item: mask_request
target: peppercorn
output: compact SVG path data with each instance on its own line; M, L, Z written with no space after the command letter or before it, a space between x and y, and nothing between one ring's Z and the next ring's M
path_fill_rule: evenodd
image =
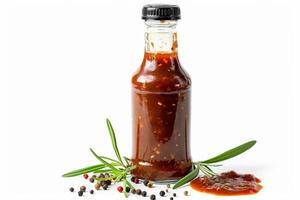
M95 179L97 176L95 174L91 177Z
M161 195L162 197L166 194L165 193L164 191L160 191L159 195L160 193L160 197Z
M89 175L88 177L88 174L84 173L86 174L83 174L83 177L86 179L88 179Z
M145 191L144 191L140 194L144 197L148 196L147 195L147 192Z
M89 181L92 183L94 183L94 178L90 178Z
M83 196L83 191L78 191L78 196Z
M130 188L128 187L126 187L125 190L128 194L130 192Z
M131 189L131 193L134 194L136 194L136 189L132 188L134 189Z
M70 187L69 190L70 192L74 192L74 188L72 187Z
M139 179L137 178L135 178L134 183L137 184L139 183Z
M133 175L131 178L131 182L135 182L135 177Z
M184 195L187 196L188 196L188 191L184 191Z
M156 197L153 193L150 197L150 200L156 200Z
M80 191L85 192L86 191L86 187L85 186L81 186L80 189Z
M143 183L146 187L149 182L148 180L144 180Z
M103 186L105 183L105 181L100 181L100 185Z
M100 178L105 178L104 174L101 174L97 177Z
M170 188L170 184L165 185L168 187L166 188Z
M176 193L173 193L173 197L176 197Z
M173 200L175 198L171 197L170 196L170 200Z
M107 190L108 189L108 185L106 184L105 184L102 186L104 190Z
M94 194L94 190L90 190L90 194Z
M117 189L120 193L123 192L123 188L124 187L120 186L118 187L117 188Z
M101 186L100 183L96 183L94 186L96 190L99 190Z
M137 195L141 195L142 191L139 189L137 189L136 192Z
M153 185L150 181L147 185L147 187L152 188L153 186Z
M167 188L166 190L167 194L169 191Z

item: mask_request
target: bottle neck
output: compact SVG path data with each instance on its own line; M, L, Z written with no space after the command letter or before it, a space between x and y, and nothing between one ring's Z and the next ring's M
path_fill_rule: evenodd
M145 21L146 26L145 35L145 53L152 54L173 54L177 55L177 33L176 29L177 21L171 20L149 20Z

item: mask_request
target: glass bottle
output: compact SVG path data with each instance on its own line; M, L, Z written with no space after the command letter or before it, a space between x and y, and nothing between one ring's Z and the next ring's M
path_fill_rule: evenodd
M176 30L177 20L180 19L180 11L178 6L170 5L147 5L143 7L143 18L146 26L145 37L145 51L143 60L141 65L132 78L133 132L133 150L132 159L133 163L137 167L131 172L138 178L157 181L167 181L180 179L184 176L191 170L192 164L190 153L190 106L191 80L189 76L183 69L180 64L177 52L177 34Z

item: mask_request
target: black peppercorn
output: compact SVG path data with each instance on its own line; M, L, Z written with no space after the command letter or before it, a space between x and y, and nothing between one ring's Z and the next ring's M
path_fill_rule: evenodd
M143 183L146 187L147 186L149 182L148 180L144 180Z
M90 194L94 194L94 190L90 190Z
M107 190L108 189L108 185L106 184L105 184L102 186L104 190Z
M70 192L74 192L74 188L72 187L70 187L69 190Z
M176 193L173 193L173 197L176 197Z
M83 191L78 191L78 196L83 196Z
M145 191L144 191L140 194L144 197L148 196L147 195L147 192Z
M150 200L156 200L156 197L153 193L150 197Z
M188 196L188 191L184 191L184 195L187 196Z
M94 178L90 178L89 181L92 183L94 183Z
M166 194L165 193L164 191L160 191L159 195L160 193L160 197L161 195L162 197Z
M105 178L105 175L103 174L101 174L97 177L100 178Z
M170 200L173 200L175 198L171 197L170 196Z
M103 182L105 183L103 184L111 185L111 180L107 180Z
M130 188L128 187L126 187L125 190L128 194L130 192Z
M141 195L142 191L139 189L137 189L136 192L137 195Z
M135 182L135 177L133 175L131 178L131 182Z

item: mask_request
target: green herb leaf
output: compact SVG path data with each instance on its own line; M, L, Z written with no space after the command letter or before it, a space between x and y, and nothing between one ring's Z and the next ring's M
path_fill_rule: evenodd
M256 144L256 141L254 140L252 141L250 141L243 144L227 151L219 155L204 161L200 161L199 163L215 163L229 159L234 157L240 154L241 154L249 149Z
M187 183L188 183L193 180L198 176L199 171L199 167L194 168L189 174L188 174L184 177L178 181L176 183L173 187L173 189L176 189Z
M115 133L113 128L109 119L106 119L107 126L108 128L112 143L113 148L118 159L123 166L125 166L122 160L118 149L117 144Z
M95 157L107 167L111 169L112 169L112 171L116 172L120 171L111 164L107 162L99 156L90 148L90 150Z
M110 169L100 169L92 172L95 173L101 173L112 172L112 170Z
M104 168L106 166L102 164L97 164L99 165L95 165L83 168L76 170L74 170L63 175L63 177L72 177L80 175L87 173L93 172Z
M207 176L212 177L210 176L215 176L216 174L216 173L212 171L209 167L205 165L201 165L199 164L198 166L200 171Z
M120 162L114 159L104 156L98 156L105 160L111 161L119 165L122 165Z

